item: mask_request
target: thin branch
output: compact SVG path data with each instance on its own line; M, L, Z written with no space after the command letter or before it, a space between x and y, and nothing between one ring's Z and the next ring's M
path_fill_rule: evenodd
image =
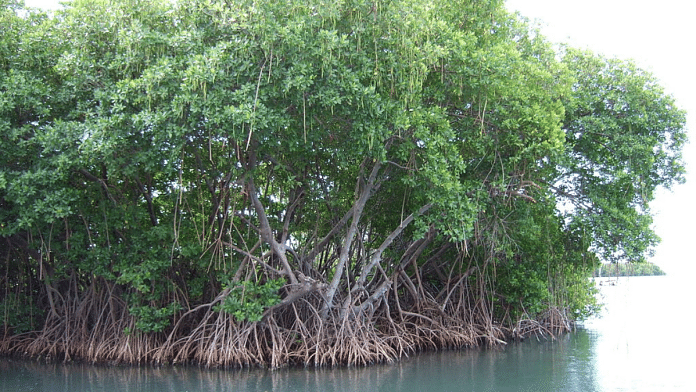
M328 310L332 307L333 299L343 274L349 255L352 242L357 232L359 221L365 206L374 189L375 184L378 172L381 167L381 162L376 161L367 182L360 193L358 198L354 205L352 221L345 238L333 278L326 294L327 299L322 309L322 316L326 316ZM356 187L356 195L362 181L359 177Z
M285 275L284 271L279 270L274 268L267 263L263 260L268 255L264 254L261 258L254 255L228 242L223 242L223 246L224 245L230 248L235 251L244 255L253 261L259 264L265 268L279 275Z
M396 229L390 233L380 246L373 254L370 261L363 269L357 282L358 286L363 286L369 274L375 266L377 264L381 261L383 253L413 220L418 216L422 215L432 207L432 203L429 203L420 208L417 212L413 213L406 217Z

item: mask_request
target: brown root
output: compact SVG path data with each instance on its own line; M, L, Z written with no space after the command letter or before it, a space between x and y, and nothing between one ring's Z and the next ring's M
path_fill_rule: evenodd
M468 286L463 279L458 278L456 285L445 287L446 295L441 295L421 283L404 286L401 294L393 287L377 298L370 298L370 306L358 306L366 299L355 298L352 305L323 314L324 298L322 291L314 284L299 295L292 296L298 291L288 291L285 300L267 311L260 322L241 321L215 307L228 295L229 290L224 290L209 303L202 304L178 315L174 323L163 333L137 333L134 318L112 284L103 280L94 282L79 294L76 284L65 294L54 298L56 315L49 315L41 331L16 335L6 335L0 342L1 353L64 361L79 360L95 363L113 363L140 364L147 363L196 364L208 367L246 367L257 366L275 368L295 365L320 367L346 365L364 366L377 363L392 362L420 351L462 348L505 344L506 339L521 339L533 335L554 336L571 330L572 325L561 308L549 308L539 319L525 318L504 324L495 321L492 303L480 288ZM342 298L342 304L352 304L349 300Z

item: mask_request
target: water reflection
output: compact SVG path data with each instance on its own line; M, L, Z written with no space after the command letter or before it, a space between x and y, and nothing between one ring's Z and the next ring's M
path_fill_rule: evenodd
M693 284L691 276L657 276L646 277L620 278L617 286L606 286L601 289L607 306L601 317L587 323L586 328L594 334L592 351L595 355L593 362L597 372L597 378L604 391L692 391L696 389L693 377L693 361L691 357L696 351L696 342L684 333L693 321L683 317L691 306L690 301L693 296Z

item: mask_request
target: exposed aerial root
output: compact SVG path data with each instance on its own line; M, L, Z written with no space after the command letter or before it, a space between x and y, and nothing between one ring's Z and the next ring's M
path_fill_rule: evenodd
M489 304L481 300L472 300L468 293L444 307L431 298L409 302L407 309L399 301L386 299L371 314L330 312L322 317L320 310L321 295L312 294L268 314L259 322L240 321L214 307L228 294L224 291L211 303L201 305L181 314L166 332L145 334L137 331L134 318L129 313L126 304L114 294L109 285L104 282L92 286L82 294L56 299L55 315L49 316L42 331L4 337L0 342L1 353L64 361L79 360L94 363L109 363L140 364L147 363L196 364L208 367L248 367L257 366L275 368L295 365L320 367L346 365L364 366L377 363L391 362L420 351L451 349L504 344L506 338L519 339L532 335L554 336L571 330L571 325L561 308L549 308L539 320L524 318L505 326L495 322Z

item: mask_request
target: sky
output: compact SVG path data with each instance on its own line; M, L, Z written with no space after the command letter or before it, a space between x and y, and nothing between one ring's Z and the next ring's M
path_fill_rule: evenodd
M687 111L687 129L692 142L685 147L684 156L687 163L687 184L675 186L671 191L660 191L650 207L655 214L654 230L663 239L651 261L659 265L669 274L687 274L696 273L696 253L691 249L696 225L696 204L692 201L696 192L696 71L692 66L694 58L691 41L696 38L696 23L692 22L696 14L696 1L684 0L507 0L506 4L509 11L517 11L540 24L543 34L552 42L569 44L611 57L634 60L640 67L653 73L668 93L674 96L679 107ZM27 6L54 9L60 7L58 0L25 0Z

